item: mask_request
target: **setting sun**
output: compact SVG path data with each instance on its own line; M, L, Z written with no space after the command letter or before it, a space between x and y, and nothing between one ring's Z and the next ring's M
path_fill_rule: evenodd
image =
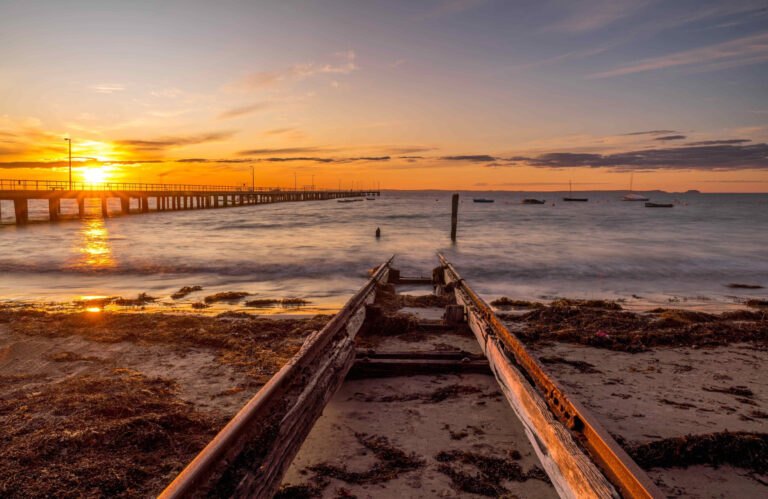
M110 175L110 173L103 167L98 167L94 168L90 167L86 167L82 172L82 177L85 182L94 183L99 183L107 181Z

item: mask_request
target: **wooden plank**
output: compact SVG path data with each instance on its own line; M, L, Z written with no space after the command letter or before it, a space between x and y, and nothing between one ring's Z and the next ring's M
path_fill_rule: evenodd
M174 480L161 494L160 498L215 497L245 497L268 498L274 494L284 473L327 402L341 384L351 366L355 353L353 340L365 317L365 304L373 301L378 283L386 281L391 258L375 271L367 282L327 324L322 330L309 336L298 353L259 391Z
M442 255L439 255L448 289L452 289L458 302L467 306L469 323L490 362L505 395L530 432L528 436L561 495L576 497L614 497L617 491L604 485L612 483L619 488L623 496L637 498L663 497L660 491L645 473L618 445L610 435L585 408L567 396L559 385L547 376L543 369L522 344L498 319L487 304L474 293ZM574 434L589 453L589 459L575 442ZM585 485L592 488L591 494L584 490Z

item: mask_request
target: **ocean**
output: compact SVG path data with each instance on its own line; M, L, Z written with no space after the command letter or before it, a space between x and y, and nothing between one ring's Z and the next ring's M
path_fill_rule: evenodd
M488 300L501 296L529 300L549 300L558 297L619 299L631 310L663 305L715 311L740 305L746 298L766 298L766 289L734 289L726 286L733 283L768 286L768 194L686 194L646 193L654 202L675 202L674 209L645 208L643 202L621 202L621 192L581 192L588 203L563 203L563 192L461 192L457 243L450 242L450 191L386 191L376 200L342 204L333 200L143 214L101 219L98 199L87 202L87 218L24 226L0 226L0 298L3 302L64 304L85 296L135 296L142 291L160 298L158 306L184 312L203 296L221 291L246 291L258 298L303 297L313 304L305 309L272 309L267 312L286 313L328 311L338 308L366 279L367 271L396 254L395 266L405 275L429 274L437 262L435 252L442 252L477 291ZM181 286L199 285L205 289L177 302L167 297ZM46 219L47 203L31 203L31 218ZM5 201L1 205L3 223L13 220L12 203ZM545 198L545 205L520 205L523 197ZM76 206L62 203L64 213L75 213ZM221 304L211 310L223 307L245 309L242 304ZM494 199L494 203L473 203L479 197ZM119 211L118 200L111 200L110 209ZM381 239L374 238L375 228L381 228Z

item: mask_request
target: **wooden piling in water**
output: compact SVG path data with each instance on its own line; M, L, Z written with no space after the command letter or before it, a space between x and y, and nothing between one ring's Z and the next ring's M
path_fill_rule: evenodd
M452 197L452 205L451 228L451 240L454 241L456 240L457 223L458 217L459 193L455 193Z

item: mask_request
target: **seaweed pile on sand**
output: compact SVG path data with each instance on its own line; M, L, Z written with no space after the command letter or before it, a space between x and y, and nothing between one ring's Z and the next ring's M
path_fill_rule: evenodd
M730 465L760 474L768 473L768 433L731 432L723 432L663 439L631 446L625 442L620 442L633 459L643 468L647 470L654 468L683 468L693 465L708 465L716 467L723 465Z
M275 498L311 497L319 497L331 478L337 479L352 484L376 484L397 478L400 474L419 469L425 467L425 461L421 459L414 453L409 454L402 450L392 445L386 437L356 432L355 437L361 445L373 453L377 460L367 471L351 471L345 466L338 466L322 463L306 468L315 475L310 479L313 485L283 486L276 494Z
M216 361L232 366L250 376L258 383L264 383L296 353L308 334L323 327L330 316L319 315L308 319L293 320L257 318L247 315L235 318L224 316L211 317L186 315L182 316L157 313L116 313L104 312L58 313L34 311L0 309L0 323L7 323L14 332L40 337L60 337L76 335L92 341L110 343L126 341L146 345L164 345L179 348L203 348L217 351Z
M22 389L20 382L29 380L4 379L1 387L4 395L0 398L0 423L3 427L0 456L0 497L132 497L156 495L207 443L226 422L221 418L195 411L193 406L176 398L176 386L171 380L133 375L128 376L115 375L101 378L83 377L68 378L61 382Z
M514 324L516 335L529 345L554 341L584 344L595 347L632 352L637 352L660 346L716 346L739 342L753 342L765 345L768 340L768 311L737 310L714 314L684 310L656 308L645 313L636 313L625 310L617 303L598 300L583 301L575 300L558 300L545 307L519 315L498 314L500 318Z
M486 456L473 452L453 450L440 452L434 458L439 462L438 471L448 476L457 490L491 497L499 497L509 491L502 485L503 481L523 482L532 479L542 480L549 483L549 479L541 468L534 466L526 472L516 461L522 457L517 450L510 450L507 458L502 458ZM475 472L466 471L473 468Z
M194 292L204 289L198 285L193 286L185 286L181 288L176 292L171 295L171 298L175 300L183 298Z
M455 299L452 294L439 296L434 294L416 295L398 294L393 284L380 284L377 289L376 299L374 303L387 313L393 313L400 309L405 307L416 308L443 308L448 305L455 303Z

